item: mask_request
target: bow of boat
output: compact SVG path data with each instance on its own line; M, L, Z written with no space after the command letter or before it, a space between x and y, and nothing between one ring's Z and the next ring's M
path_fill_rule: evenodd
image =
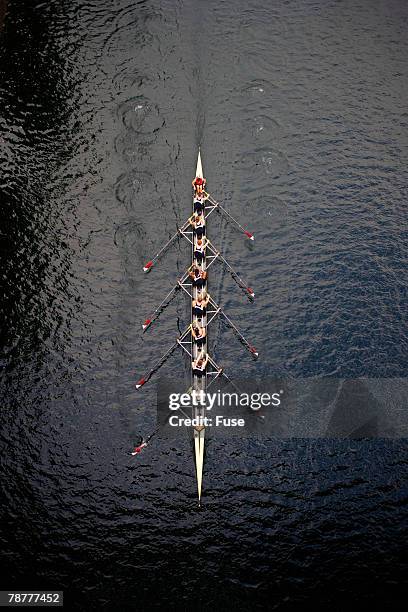
M201 157L200 148L198 151L197 165L196 168L196 177L203 178L203 174Z

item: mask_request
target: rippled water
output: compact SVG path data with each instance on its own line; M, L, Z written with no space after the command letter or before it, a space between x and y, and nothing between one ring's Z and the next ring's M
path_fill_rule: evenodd
M140 268L190 213L190 189L198 143L202 146L204 169L213 193L257 235L255 247L250 249L225 222L212 229L215 243L257 292L257 302L248 305L221 269L211 290L262 353L257 364L240 354L241 347L222 328L212 331L214 354L228 372L247 377L274 374L279 376L400 377L407 376L407 129L408 4L402 0L208 1L55 1L45 2L0 1L1 242L5 296L2 306L2 526L3 588L62 588L75 609L156 609L293 609L310 602L319 610L374 601L395 605L402 592L405 571L403 530L406 524L406 441L209 441L206 459L203 508L198 511L190 440L173 442L157 437L136 461L128 454L136 437L153 429L155 420L155 386L137 395L133 383L169 345L187 317L185 302L175 300L150 335L140 336L140 324L184 270L188 256L181 244L146 278ZM176 356L162 368L168 375L183 368Z

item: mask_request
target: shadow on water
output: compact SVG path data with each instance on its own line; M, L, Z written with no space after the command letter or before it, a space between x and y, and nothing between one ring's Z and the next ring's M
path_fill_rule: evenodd
M41 11L26 3L14 2L9 5L0 53L0 72L2 84L3 140L1 197L2 232L1 245L4 260L3 277L6 289L3 310L5 324L2 328L3 365L11 365L14 360L29 358L36 353L39 358L44 344L56 331L60 318L58 310L58 289L63 290L67 281L66 275L69 268L70 248L62 239L58 218L65 214L55 194L65 186L58 175L65 162L73 153L74 143L69 129L71 112L67 96L74 83L65 66L66 61L58 49L59 30L54 27L64 28L64 2L43 7Z
M0 33L3 28L6 15L7 9L8 0L0 0Z

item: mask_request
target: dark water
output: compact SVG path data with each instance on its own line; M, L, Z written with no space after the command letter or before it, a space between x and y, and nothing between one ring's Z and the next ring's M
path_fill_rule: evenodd
M229 373L263 376L405 377L407 373L407 176L408 4L403 0L160 1L57 0L46 2L0 1L0 79L1 173L2 327L1 534L2 588L61 588L74 609L252 609L293 610L310 603L317 609L353 609L373 602L398 608L406 585L406 441L209 441L206 459L203 508L198 511L190 440L169 443L158 436L136 461L128 455L135 438L155 427L155 385L136 395L134 383L171 342L186 319L186 303L175 300L150 335L141 335L139 326L185 269L188 254L181 244L146 278L140 268L187 216L197 147L201 143L205 173L214 194L254 231L258 240L252 250L223 222L212 234L226 256L258 292L255 304L247 304L221 269L211 290L262 353L255 365L222 327L212 331L213 353ZM182 359L176 356L162 368L166 375L183 370Z

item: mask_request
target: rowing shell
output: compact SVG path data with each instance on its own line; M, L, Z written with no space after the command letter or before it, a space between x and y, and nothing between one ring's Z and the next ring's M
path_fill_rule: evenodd
M195 459L197 486L199 506L201 503L205 442L205 427L202 425L196 425L194 428L194 441ZM197 378L192 371L192 388L197 391L206 392L206 375ZM203 173L200 149L199 148L196 170L196 177L203 178ZM193 417L201 419L204 415L205 407L200 406L194 409ZM199 350L193 341L192 348L192 356L196 360ZM202 327L207 331L207 314L200 321ZM193 236L192 253L192 265L197 263L194 256L194 238ZM192 293L193 300L197 298L199 292L197 288L193 288ZM207 333L202 348L204 353L207 353ZM204 272L206 269L206 257L203 257L201 268ZM193 314L193 308L192 310L191 320L192 324L197 321Z
M192 335L192 327L198 323L197 318L193 313L192 302L197 299L200 289L194 286L189 274L190 267L177 282L153 313L142 325L143 332L147 331L157 319L171 300L174 292L181 290L188 296L191 304L191 323L164 354L136 384L138 390L147 383L177 348L183 349L189 358L191 366L191 389L197 392L205 392L218 377L222 377L235 387L233 382L225 373L222 367L218 365L210 355L208 349L208 329L212 321L217 318L224 322L237 336L242 344L256 360L258 353L208 292L208 277L204 285L207 293L208 301L206 312L199 320L200 327L204 328L206 332L200 343L200 348ZM144 265L143 271L148 274L167 249L178 238L182 235L191 246L191 264L197 266L206 273L216 260L226 267L232 278L252 303L255 293L242 279L210 241L206 226L204 256L200 262L195 257L196 234L192 227L191 219L188 219L158 252L155 256ZM192 415L195 420L193 430L195 465L199 506L201 505L205 443L205 425L199 421L205 417L206 406L199 403L192 408ZM204 193L204 226L210 216L215 210L235 226L238 231L253 241L254 235L248 231L218 202L210 194ZM193 363L200 354L208 359L206 368L200 377L194 370ZM200 150L198 150L196 170L196 178L204 178ZM194 212L194 196L193 198L193 214Z

